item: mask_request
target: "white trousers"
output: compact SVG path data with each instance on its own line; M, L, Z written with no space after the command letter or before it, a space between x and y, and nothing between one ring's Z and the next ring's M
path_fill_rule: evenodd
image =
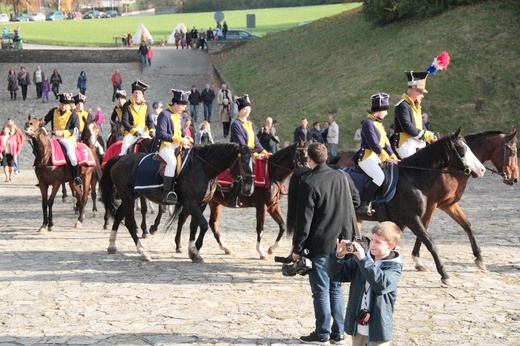
M172 144L165 147L159 151L159 154L164 161L166 162L165 173L164 172L165 177L175 177L175 173L177 164L177 160L175 155L175 151L177 147L177 146Z
M412 155L418 150L423 148L426 146L426 142L423 141L412 137L406 141L398 148L396 148L397 153L398 153L400 158L403 159L408 157Z
M365 173L372 178L375 185L381 186L384 181L385 176L383 171L380 165L381 161L377 155L374 152L364 160L358 162L359 167L362 168Z
M57 139L66 149L66 153L73 167L78 165L78 161L75 152L75 146L73 142L73 141L60 137L53 137L53 139Z

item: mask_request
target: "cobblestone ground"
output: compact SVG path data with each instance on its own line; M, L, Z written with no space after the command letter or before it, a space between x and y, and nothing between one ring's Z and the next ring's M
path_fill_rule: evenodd
M200 345L267 345L298 344L297 337L313 330L313 311L307 277L286 278L281 275L280 266L271 260L261 261L256 251L254 211L225 209L221 220L221 233L234 254L224 255L209 233L201 253L207 263L192 264L186 253L175 254L173 233L160 233L142 242L154 257L152 262L142 262L126 229L120 228L118 243L119 254L107 255L109 231L102 230L102 220L88 212L83 228L74 229L75 217L71 204L58 199L55 205L57 231L44 233L36 232L42 222L40 193L34 186L36 179L31 167L32 155L27 144L21 159L22 172L9 183L0 182L0 309L2 316L0 327L0 345L174 345L192 343ZM424 249L421 255L431 271L416 273L410 255L414 239L409 231L405 231L400 247L405 268L399 286L395 317L395 345L520 345L520 273L517 189L503 185L498 176L487 173L483 179L472 179L460 204L474 225L488 270L483 272L475 267L469 243L463 230L440 211L434 218L430 229L453 283L452 287L442 287L428 251ZM118 66L128 81L138 77L152 86L147 94L147 100L156 98L166 102L171 96L168 89L201 84L212 76L209 63L203 52L179 52L156 49L156 63L141 74L137 65ZM85 67L74 64L59 68L63 75L71 76L63 90L74 90L72 81L83 68L89 75L88 102L96 103L106 110L111 109L109 76L116 67L113 63ZM3 108L1 116L14 116L19 124L28 112L41 116L51 105L42 105L34 99L34 90L26 102L9 100L9 95L0 95ZM266 225L264 248L272 244L278 227L269 219ZM277 251L278 256L288 254L291 242L285 238ZM189 59L178 58L183 53L193 53ZM186 249L188 236L186 231L182 242ZM198 69L189 67L199 58ZM44 71L50 71L54 66L42 66ZM184 63L186 69L176 69ZM285 199L281 207L286 212Z

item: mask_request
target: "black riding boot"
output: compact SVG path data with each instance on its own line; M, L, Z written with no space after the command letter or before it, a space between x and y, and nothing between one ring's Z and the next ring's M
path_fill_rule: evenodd
M365 213L369 215L371 215L373 211L370 204L371 204L372 197L373 197L379 188L378 184L377 186L371 179L364 187L363 193L362 193L360 206L358 207L357 212L361 213Z
M240 192L240 186L234 183L231 189L230 194L228 201L229 207L234 208L239 208L241 204L240 201L239 196L238 196Z
M15 91L13 94L14 98L12 99L16 100L17 94Z
M177 196L175 192L174 191L174 187L175 177L166 177L165 175L163 182L164 195L163 199L163 203L168 204L176 204L177 202Z
M78 186L81 186L83 183L80 177L79 176L79 167L77 164L76 166L72 166L72 170L74 179L74 184Z

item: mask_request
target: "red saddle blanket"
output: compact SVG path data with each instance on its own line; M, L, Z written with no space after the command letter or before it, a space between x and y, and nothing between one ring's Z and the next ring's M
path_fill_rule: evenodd
M262 188L270 188L269 169L269 165L267 159L255 159L254 168L253 166L253 171L255 175L255 187ZM217 176L217 181L221 186L226 187L231 187L232 181L232 175L229 168Z
M86 144L82 143L77 143L75 151L79 166L87 166L91 167L96 166L96 162L95 158L91 154L91 152ZM58 140L54 139L50 139L51 147L51 161L54 166L62 166L67 164L65 153Z
M118 141L113 144L107 149L103 158L101 166L101 170L103 170L105 166L109 159L113 158L111 157L119 156L121 149L122 145L122 141Z

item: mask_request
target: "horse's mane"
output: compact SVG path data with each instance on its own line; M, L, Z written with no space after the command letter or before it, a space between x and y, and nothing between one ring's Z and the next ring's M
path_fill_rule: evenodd
M473 143L477 144L482 142L485 138L493 136L497 136L505 133L501 131L483 131L477 133L471 134L464 136L465 140L469 143Z
M294 155L294 151L295 151L298 144L297 143L293 143L293 144L279 150L275 153L269 157L268 161L269 161L275 164L280 164L285 160L287 156L290 156L291 160Z
M418 151L414 154L402 160L399 165L411 167L429 168L433 168L437 166L445 161L446 155L450 154L451 149L451 144L450 144L454 137L454 135L450 135L442 138L428 145L424 148Z
M238 144L229 142L227 143L217 143L209 145L200 145L194 146L192 150L198 155L202 157L209 158L219 158L224 156L222 155L229 155L230 153L234 153L238 151Z

